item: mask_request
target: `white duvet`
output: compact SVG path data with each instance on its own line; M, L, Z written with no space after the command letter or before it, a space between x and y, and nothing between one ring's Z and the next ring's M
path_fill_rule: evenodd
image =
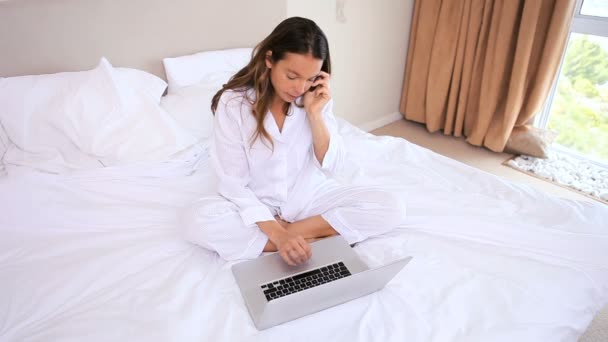
M359 183L386 182L401 190L408 204L408 222L389 235L362 242L354 248L371 266L381 264L408 254L415 257L382 291L259 333L253 326L228 264L213 253L182 241L177 232L176 211L214 187L204 149L193 149L172 161L81 171L68 175L52 175L17 169L0 178L0 341L424 341L576 341L601 307L608 302L608 209L603 204L559 199L522 185L517 185L436 154L398 138L374 137L342 122L342 131L350 151L347 179Z

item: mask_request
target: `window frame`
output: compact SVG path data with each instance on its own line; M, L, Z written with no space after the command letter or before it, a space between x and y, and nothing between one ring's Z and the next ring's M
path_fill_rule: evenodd
M608 38L608 17L585 15L581 14L581 10L584 0L577 0L575 7L573 18L568 34L566 48L573 33L600 36ZM540 112L536 116L534 120L534 126L545 129L548 124L551 108L553 104L554 98L566 53L567 48L562 53L559 67L547 98ZM608 168L608 163L596 159L592 157L583 155L569 148L557 145L553 147L554 149L580 159L584 159L589 161L604 168Z

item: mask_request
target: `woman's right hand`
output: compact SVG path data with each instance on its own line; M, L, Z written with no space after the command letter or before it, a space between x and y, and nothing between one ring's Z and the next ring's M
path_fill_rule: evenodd
M305 241L301 236L288 231L289 230L284 230L275 236L277 237L272 241L275 245L280 255L287 264L294 266L301 264L309 260L312 255L311 248L308 242Z

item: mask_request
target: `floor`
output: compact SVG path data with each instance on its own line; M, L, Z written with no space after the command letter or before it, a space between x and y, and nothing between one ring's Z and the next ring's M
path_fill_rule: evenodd
M376 135L382 135L402 137L413 143L427 148L436 152L467 164L508 179L515 182L526 183L543 190L564 198L574 199L588 201L594 201L590 198L568 189L540 179L533 177L502 164L506 160L514 155L506 153L496 153L484 148L474 146L467 143L464 138L460 137L446 136L441 132L429 133L423 124L413 122L404 120L399 120L370 132Z
M590 198L568 189L540 179L533 177L501 164L506 160L510 158L512 154L492 152L486 149L470 145L464 139L445 135L441 132L429 133L422 124L404 120L400 120L370 132L376 135L382 135L402 137L411 142L467 164L516 182L525 183L547 192L552 193L563 198L587 201L595 201ZM593 342L608 341L608 305L596 317L579 342Z

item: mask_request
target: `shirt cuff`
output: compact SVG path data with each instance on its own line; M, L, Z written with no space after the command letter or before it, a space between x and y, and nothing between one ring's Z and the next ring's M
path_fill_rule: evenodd
M269 239L262 231L257 228L253 228L258 230L257 231L253 240L246 250L243 253L240 257L242 259L253 259L259 257L263 252L263 250L267 243Z
M249 207L240 211L240 216L245 224L247 226L254 225L256 222L269 221L275 220L271 212L267 207L263 206L252 206L254 207Z
M328 148L323 159L323 163L319 163L319 162L314 152L314 146L312 149L313 158L317 167L323 170L332 170L335 162L336 156L336 147L335 136L331 134L330 138Z

